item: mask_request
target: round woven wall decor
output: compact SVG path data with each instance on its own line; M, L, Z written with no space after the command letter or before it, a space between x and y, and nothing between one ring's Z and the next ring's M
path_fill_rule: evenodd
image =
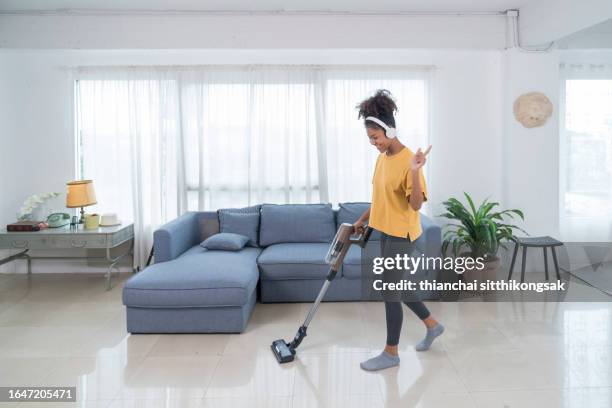
M553 106L547 96L539 92L531 92L519 96L515 101L513 107L514 115L517 121L527 128L531 128L541 126L545 124L547 120L552 114L553 110Z

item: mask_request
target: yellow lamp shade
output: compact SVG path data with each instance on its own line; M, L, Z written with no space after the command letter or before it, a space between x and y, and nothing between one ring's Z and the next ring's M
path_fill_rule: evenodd
M97 203L92 180L80 180L76 181L67 182L67 191L66 206L69 208L75 208L93 205Z

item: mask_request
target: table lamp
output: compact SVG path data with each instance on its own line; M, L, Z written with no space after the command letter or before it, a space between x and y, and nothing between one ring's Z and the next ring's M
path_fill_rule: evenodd
M79 223L83 223L85 213L83 207L93 205L97 203L92 180L79 180L75 181L67 182L67 191L66 206L69 208L81 208L80 213L81 217Z

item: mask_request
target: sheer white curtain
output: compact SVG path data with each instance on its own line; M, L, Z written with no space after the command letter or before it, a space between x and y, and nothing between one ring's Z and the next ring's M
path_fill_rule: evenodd
M565 240L583 242L609 241L612 237L612 64L566 63L561 66L561 104L560 195L560 223L562 236Z
M226 68L203 68L181 72L181 117L183 141L185 149L189 208L204 210L266 202L297 203L321 201L317 154L317 128L314 97L317 73L311 69L288 67L228 67Z
M94 179L99 201L99 212L118 212L123 219L133 219L136 227L137 263L142 264L151 245L152 233L158 226L188 210L204 210L251 205L258 203L293 203L366 201L370 199L372 174L377 152L369 143L361 120L357 120L357 104L380 88L389 89L396 98L399 109L397 123L400 140L414 150L428 145L429 72L427 68L396 67L268 66L207 66L203 67L116 68L83 68L78 71L77 100L80 176Z
M98 203L91 211L116 213L123 222L133 221L135 229L135 265L143 265L152 244L152 233L157 226L177 216L180 210L178 198L180 162L178 108L178 98L176 80L167 71L155 69L144 70L116 69L88 69L80 72L76 90L77 118L79 160L77 173L80 178L93 179Z
M324 91L325 116L323 117L329 196L328 200L334 203L350 201L370 201L373 171L378 151L369 142L362 120L357 120L357 112L356 105L379 89L388 89L395 98L398 109L396 120L399 140L414 151L420 147L425 149L429 141L429 68L421 68L392 67L383 69L368 68L358 68L330 69L325 72Z
M368 142L362 121L357 120L357 104L382 87L391 90L400 108L397 118L399 139L411 148L426 147L428 139L428 69L385 68L257 67L229 67L225 69L210 68L184 72L181 77L181 106L184 143L186 155L189 208L202 209L270 202L282 203L368 201L371 193L371 178L377 152Z

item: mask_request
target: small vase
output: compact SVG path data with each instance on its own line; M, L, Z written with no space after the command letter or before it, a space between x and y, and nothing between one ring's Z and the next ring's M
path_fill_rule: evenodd
M37 207L33 209L31 216L31 220L36 221L46 221L47 215L47 206L43 203Z
M21 214L19 213L16 215L17 221L31 221L32 219L32 214Z

